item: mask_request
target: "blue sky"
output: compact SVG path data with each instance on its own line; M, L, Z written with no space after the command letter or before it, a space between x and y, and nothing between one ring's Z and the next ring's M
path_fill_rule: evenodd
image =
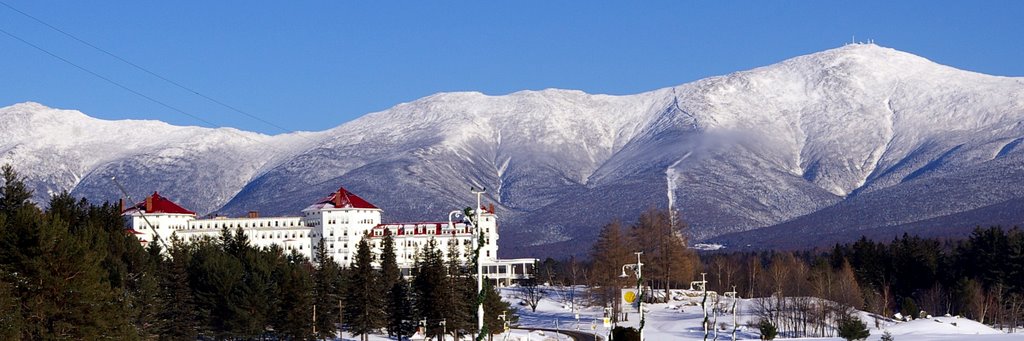
M180 125L227 126L273 134L288 130L324 130L366 114L438 92L477 91L496 96L526 89L563 88L608 94L631 94L774 63L788 58L840 46L855 36L962 69L1003 76L1024 76L1024 1L795 1L615 2L527 1L502 3L478 1L409 2L275 1L98 1L0 0L7 4L160 75L270 122L265 123L232 111L122 63L0 5L0 28L118 83L198 117L202 120L175 112L60 61L0 32L0 107L29 100L55 107L75 109L106 119L157 119Z

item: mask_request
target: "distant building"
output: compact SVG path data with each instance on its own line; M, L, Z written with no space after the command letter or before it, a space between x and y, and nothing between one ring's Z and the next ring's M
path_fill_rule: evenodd
M279 246L287 252L295 251L315 261L315 249L322 240L328 253L335 262L347 266L354 260L358 242L367 237L374 254L375 265L379 260L384 236L390 234L394 236L397 263L406 275L413 266L419 250L431 239L435 240L439 249L447 256L449 245L456 245L461 260L466 261L472 257L474 233L471 226L463 222L441 222L381 223L382 210L342 187L301 211L302 216L261 217L254 210L245 217L233 218L219 217L197 219L195 212L186 209L155 192L140 203L121 210L129 232L134 234L144 245L155 240L155 234L167 242L173 234L185 243L207 238L219 238L224 228L234 231L240 227L252 245L259 247ZM491 204L490 208L481 207L479 227L484 233L484 244L481 249L480 260L485 276L502 286L531 276L535 259L498 259L498 238L497 217Z

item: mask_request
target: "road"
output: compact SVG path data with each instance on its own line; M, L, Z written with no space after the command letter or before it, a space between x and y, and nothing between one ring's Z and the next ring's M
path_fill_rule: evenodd
M576 341L602 341L605 339L605 335L598 334L596 340L594 334L590 332L570 330L560 329L558 330L546 328L536 328L531 327L527 328L511 328L517 330L530 331L535 330L559 333L568 336Z

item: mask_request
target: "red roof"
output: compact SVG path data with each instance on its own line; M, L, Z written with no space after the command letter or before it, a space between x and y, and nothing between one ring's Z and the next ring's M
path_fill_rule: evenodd
M155 213L186 214L195 215L195 212L186 209L166 198L161 196L155 191L151 196L147 197L146 200L126 209L123 213L134 209L143 211L150 214Z
M340 187L337 191L332 193L327 197L317 202L317 204L331 204L336 208L348 208L371 209L378 209L377 207L360 197L348 191L344 187Z
M382 230L388 231L395 230L395 234L399 236L408 235L441 235L446 233L453 235L462 235L471 234L472 232L468 226L462 223L456 223L454 228L445 230L449 223L447 222L419 222L415 223L393 223L379 224L374 226L373 230ZM371 233L369 237L374 238L375 234ZM431 231L434 233L427 233Z

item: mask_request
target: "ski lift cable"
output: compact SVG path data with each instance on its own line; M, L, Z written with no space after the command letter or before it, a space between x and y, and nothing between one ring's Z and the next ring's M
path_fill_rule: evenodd
M251 118L273 127L285 133L289 133L293 131L236 107L211 97L198 91L150 70L91 43L25 12L18 9L1 0L0 4L22 15L47 27L91 48L109 56L136 69L200 97L223 107Z
M93 76L105 81L117 87L164 107L207 124L212 127L218 127L214 123L164 102L135 90L116 81L75 63L52 52L44 48L1 28L0 32L23 43ZM282 152L280 149L266 142L257 140L239 133L232 129L227 129L223 131L253 142L260 143L271 149Z
M151 231L153 231L154 237L154 243L161 243L166 248L168 247L166 243L162 239L159 234L157 230L148 219L145 214L145 209L137 210L137 211L143 219L146 224ZM130 194L127 191L116 179L116 177L110 177L111 181L115 184L125 197L130 203L134 202L131 198Z

